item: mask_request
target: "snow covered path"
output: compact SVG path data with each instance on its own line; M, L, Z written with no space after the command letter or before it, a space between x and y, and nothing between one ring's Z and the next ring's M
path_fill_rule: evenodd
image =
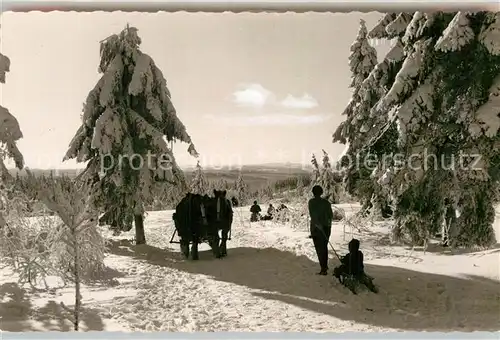
M133 232L111 238L110 253L105 262L112 270L117 283L115 287L88 287L84 293L84 304L89 310L85 327L90 330L127 331L364 331L418 330L439 331L500 331L500 300L499 249L451 256L390 246L385 243L389 227L381 223L353 235L361 240L369 273L376 278L381 291L377 295L363 291L355 297L330 277L313 275L318 269L312 244L304 224L299 227L268 222L248 223L246 208L237 209L228 258L215 260L209 251L202 252L200 262L184 261L180 255L177 244L168 244L174 227L171 224L171 211L150 212L146 219L146 231L149 245L133 246ZM70 289L60 289L50 297L41 293L31 296L32 304L39 306L29 317L22 319L23 325L7 316L5 304L0 302L1 329L9 331L68 329L64 322L49 325L40 321L40 309L51 300L71 305L72 294ZM345 253L345 244L351 237L350 230L343 241L343 226L334 225L331 241L338 252ZM337 264L331 253L331 268Z

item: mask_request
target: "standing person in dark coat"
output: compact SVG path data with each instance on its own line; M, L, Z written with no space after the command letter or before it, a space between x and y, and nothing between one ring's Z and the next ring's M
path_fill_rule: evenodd
M253 204L250 209L251 215L250 221L253 222L259 221L260 213L262 211L260 207L257 203L257 201L254 201Z
M321 275L327 275L328 267L328 245L331 232L331 225L333 218L333 212L329 201L321 197L323 190L321 186L317 185L313 187L312 192L314 196L308 203L309 214L311 219L310 224L310 232L318 258L321 270L318 274Z

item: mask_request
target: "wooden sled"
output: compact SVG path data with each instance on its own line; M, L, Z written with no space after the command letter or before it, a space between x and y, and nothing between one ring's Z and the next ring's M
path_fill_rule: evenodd
M172 235L169 243L174 244L180 244L180 241L174 239L177 234L177 230L174 226L174 231ZM231 236L232 230L229 230L228 237L228 241L231 240ZM202 243L206 243L208 242L205 238L204 240L203 238ZM192 244L191 240L190 243L191 244Z
M355 276L349 275L342 275L341 284L348 289L355 295L357 295L358 288L362 285L364 285L357 279L353 277ZM365 275L369 282L371 287L367 287L369 291L373 292L374 293L378 293L378 288L373 283L374 278L366 274Z

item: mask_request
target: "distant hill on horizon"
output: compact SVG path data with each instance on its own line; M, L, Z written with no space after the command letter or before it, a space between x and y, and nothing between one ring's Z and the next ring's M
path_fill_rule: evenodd
M293 163L263 163L261 164L251 164L241 166L241 172L289 172L293 173L300 172L310 172L312 169L311 165L307 164ZM84 168L28 168L34 173L45 173L49 174L52 172L57 175L62 174L77 174L84 170ZM205 167L204 171L209 173L224 172L240 172L240 168L228 165L227 166L217 167ZM9 172L14 175L18 173L25 173L25 170L20 170L16 168L9 168ZM187 167L181 167L184 172L191 172L196 168L193 166L189 166Z
M307 165L291 163L268 163L266 164L244 165L241 169L229 166L218 168L204 168L204 172L207 180L212 181L223 179L230 183L236 181L241 171L245 181L253 191L277 181L300 175L308 175L312 172L312 167ZM49 176L52 172L54 176L63 176L76 177L84 168L79 169L30 169L31 172L38 176ZM188 180L192 178L194 167L182 168ZM14 176L18 173L22 176L26 176L26 171L13 168L8 171Z

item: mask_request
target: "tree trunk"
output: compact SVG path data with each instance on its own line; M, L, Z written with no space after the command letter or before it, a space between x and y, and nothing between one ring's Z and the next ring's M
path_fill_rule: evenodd
M371 207L370 217L375 221L379 221L383 220L382 211L383 209L380 197L376 194L374 194L371 199L371 203L372 209Z
M403 227L399 220L394 223L394 225L391 232L391 242L394 243L401 243L403 239Z
M370 212L371 207L372 209L372 204L370 199L363 198L363 201L362 206L360 210L360 214L362 217L366 217Z
M145 244L146 244L146 241L144 227L144 218L143 214L135 214L134 217L136 236L136 245Z
M74 246L74 264L73 273L75 285L75 303L73 317L74 315L74 331L79 331L79 320L81 305L81 297L80 274L80 270L79 263L80 265L79 242L77 232L75 227L72 230Z

